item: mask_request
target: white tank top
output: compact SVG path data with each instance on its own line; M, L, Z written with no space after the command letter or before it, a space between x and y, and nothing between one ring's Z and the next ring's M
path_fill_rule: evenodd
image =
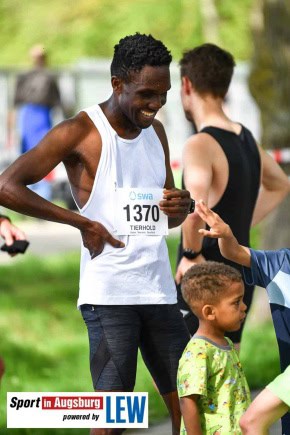
M166 243L163 236L116 236L125 244L125 248L115 248L110 245L106 244L102 253L92 260L88 251L82 244L81 252L80 285L78 304L109 305L171 304L177 303L176 290L171 271ZM102 146L101 155L91 194L86 204L80 209L80 213L91 220L101 222L113 235L114 225L114 201L115 187L146 188L163 188L166 180L165 158L162 145L153 127L142 130L139 136L132 140L120 138L111 126L98 104L84 110L93 122L98 130L102 140Z

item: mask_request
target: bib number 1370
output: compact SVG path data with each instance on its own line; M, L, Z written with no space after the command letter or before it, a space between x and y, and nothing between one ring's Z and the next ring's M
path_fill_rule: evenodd
M134 221L139 222L143 221L147 222L152 219L154 222L158 222L159 220L160 213L159 209L157 205L141 205L137 204L133 206L130 206L129 204L122 208L124 209L126 213L126 219L129 223L132 217Z

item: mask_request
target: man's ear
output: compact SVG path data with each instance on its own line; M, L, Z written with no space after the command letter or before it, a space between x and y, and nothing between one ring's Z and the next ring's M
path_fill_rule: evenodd
M182 87L186 95L189 95L191 93L192 89L192 84L188 77L187 76L183 76L182 79Z
M215 320L215 309L213 305L204 305L202 309L202 314L205 320L209 320L210 321Z
M123 84L123 80L120 78L116 76L112 76L111 79L111 83L114 93L115 91L118 95L122 90Z

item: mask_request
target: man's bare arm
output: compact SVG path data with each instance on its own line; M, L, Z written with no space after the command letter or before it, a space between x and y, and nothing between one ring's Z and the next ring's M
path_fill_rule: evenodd
M185 186L189 191L192 198L205 198L205 201L208 201L209 193L212 185L213 169L211 148L207 146L208 135L204 134L198 134L189 138L184 147L183 157L184 175ZM202 247L203 235L199 233L199 229L205 228L205 224L196 211L187 217L182 226L183 246L184 249L189 249L196 252L200 251ZM192 265L206 261L201 254L194 259L182 258L178 266L176 273L175 279L178 285L186 272Z
M26 187L27 185L35 183L43 178L55 167L62 161L69 157L74 151L77 144L84 139L86 132L86 123L84 116L78 115L77 117L63 122L50 131L35 148L21 156L9 167L0 175L0 203L6 207L23 214L47 220L70 225L76 227L81 231L84 244L89 250L93 257L102 251L105 241L116 247L120 247L124 245L112 237L103 226L69 210L59 207L44 199Z
M259 147L261 157L262 171L261 186L253 215L252 226L257 224L267 215L280 204L290 191L290 182L287 176L280 167L268 153Z
M165 131L162 124L156 120L154 122L154 128L158 136L163 147L164 152L165 156L166 174L165 187L163 199L159 205L161 210L168 216L168 220L169 228L173 228L179 226L184 221L187 216L191 201L190 196L188 191L175 188L174 180L172 172L170 165L170 159L168 143Z
M199 215L207 224L210 228L210 230L200 229L199 232L204 236L212 238L218 238L219 247L222 255L229 260L244 266L250 267L251 259L250 249L239 244L237 240L233 234L230 227L223 221L217 213L215 213L207 207L203 200L200 200L196 205L196 210Z

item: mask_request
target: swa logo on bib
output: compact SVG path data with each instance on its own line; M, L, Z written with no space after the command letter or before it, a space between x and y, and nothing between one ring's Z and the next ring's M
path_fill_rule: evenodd
M131 200L153 200L153 194L151 193L137 193L133 191L132 190L129 194L130 201Z

